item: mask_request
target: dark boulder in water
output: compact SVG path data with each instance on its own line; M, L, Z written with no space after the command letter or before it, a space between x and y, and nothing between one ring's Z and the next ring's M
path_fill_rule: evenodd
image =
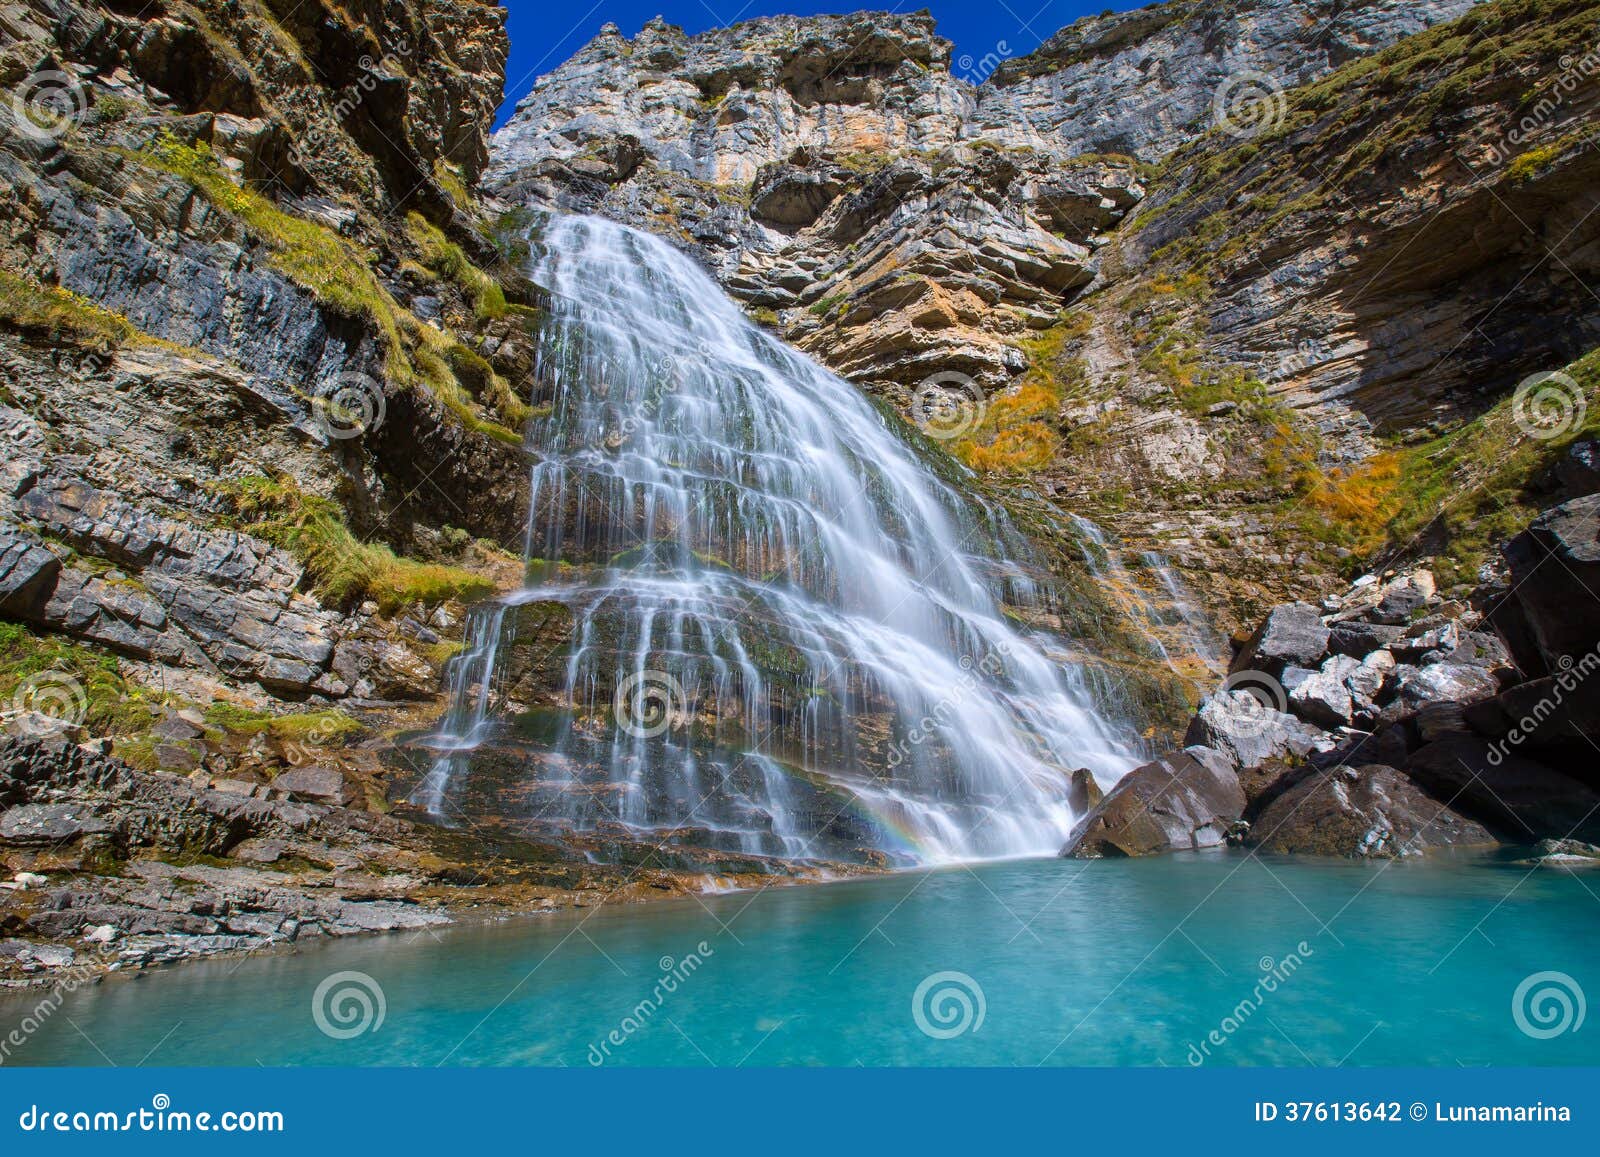
M1195 746L1134 769L1077 827L1061 855L1068 858L1088 859L1112 856L1139 856L1223 846L1232 825L1240 818L1245 806L1245 795L1232 762L1214 749Z

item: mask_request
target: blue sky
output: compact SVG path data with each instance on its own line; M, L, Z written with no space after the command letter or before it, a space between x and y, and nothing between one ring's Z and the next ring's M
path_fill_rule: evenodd
M1024 55L1057 30L1084 15L1113 9L1126 10L1144 6L1149 0L880 0L876 3L853 4L848 0L815 3L805 0L649 0L505 0L511 43L506 99L498 122L508 118L516 101L530 90L536 77L550 71L578 50L608 21L616 23L629 38L646 22L657 14L693 33L757 17L783 13L802 15L856 10L933 11L940 33L955 43L957 61L964 55L976 62L990 55Z

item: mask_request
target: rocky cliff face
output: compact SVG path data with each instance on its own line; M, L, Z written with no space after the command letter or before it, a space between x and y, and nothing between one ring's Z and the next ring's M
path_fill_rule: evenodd
M487 184L508 201L609 214L659 231L695 251L754 315L930 432L989 485L1026 503L1041 495L1116 530L1135 559L1152 551L1174 560L1229 630L1285 595L1327 588L1379 547L1383 520L1415 521L1418 497L1390 484L1396 449L1467 428L1534 370L1556 371L1594 345L1593 312L1569 325L1559 302L1589 276L1588 149L1574 131L1590 117L1593 86L1571 46L1593 43L1593 6L1580 3L1173 3L1078 21L1026 58L955 62L925 16L759 20L691 39L657 21L630 41L612 27L540 83L497 137ZM1459 584L1484 556L1479 542L1446 577Z
M418 553L436 565L434 598L489 585L446 561L485 570L512 559L491 549L450 552L444 526L462 541L513 539L520 522L516 405L480 349L496 351L503 371L525 370L527 332L497 286L493 302L472 301L471 260L446 232L486 260L463 188L482 168L506 47L497 10L486 4L254 5L168 4L133 12L43 1L6 8L3 67L15 114L0 131L0 170L4 172L4 425L11 444L0 524L7 551L7 614L174 672L196 692L244 683L287 698L378 698L378 682L354 673L392 646L395 669L428 667L371 614L348 616L361 601L400 608L380 573L409 582L425 572L393 550Z
M0 201L0 425L7 446L0 496L0 692L8 731L113 749L124 785L162 773L177 812L215 790L213 813L237 812L279 778L281 801L296 781L327 802L384 810L392 756L358 746L429 713L464 599L517 579L526 472L520 448L521 388L531 357L529 286L493 274L498 255L480 236L468 187L484 165L506 48L499 9L483 2L97 4L39 0L0 6ZM126 860L221 853L158 825L104 847L103 835L127 821L124 796L112 793L93 831L34 831L20 820L0 834L0 867L117 872ZM15 763L23 803L52 807L83 794ZM30 918L6 894L0 929Z
M1058 32L1029 56L1001 61L978 91L974 121L979 132L1037 141L1041 147L1065 154L1119 153L1153 163L1211 130L1217 101L1237 107L1255 93L1310 84L1338 68L1431 27L1461 16L1476 0L1315 0L1309 4L1259 0L1222 4L1199 0L1173 0L1131 12L1086 18Z

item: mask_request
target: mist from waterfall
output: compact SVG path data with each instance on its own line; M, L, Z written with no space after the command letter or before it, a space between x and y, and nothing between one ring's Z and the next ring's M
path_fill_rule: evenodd
M550 294L536 373L549 398L529 426L533 466L525 590L474 611L466 649L451 666L452 707L436 738L439 757L412 800L446 819L494 810L536 823L797 859L875 859L903 865L1056 853L1076 818L1068 799L1068 771L1085 766L1108 784L1135 763L1130 732L1100 716L1064 642L1031 624L1049 620L1055 594L1005 514L968 492L957 467L939 476L898 420L882 413L854 387L753 325L692 260L659 238L597 217L551 216L534 229L530 276ZM554 649L528 633L557 623Z

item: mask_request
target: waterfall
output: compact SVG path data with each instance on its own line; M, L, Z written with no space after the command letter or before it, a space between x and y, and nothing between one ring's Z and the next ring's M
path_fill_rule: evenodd
M534 457L524 590L474 611L466 650L452 662L450 711L433 742L438 758L411 800L445 819L490 813L530 824L796 859L850 859L906 865L1057 852L1076 820L1067 799L1067 771L1084 766L1109 783L1133 765L1129 733L1099 715L1062 642L1023 624L1048 619L1052 595L1025 542L999 510L966 493L960 472L936 473L902 427L847 383L754 326L695 263L659 238L595 217L551 216L536 229L530 276L550 294L535 376L547 391L527 434Z
M1097 523L1074 513L1069 517L1080 541L1080 551L1086 567L1103 589L1124 603L1128 619L1171 672L1200 691L1227 672L1223 646L1166 559L1155 551L1141 552L1139 567L1154 582L1142 581L1124 559L1120 543L1114 542Z

